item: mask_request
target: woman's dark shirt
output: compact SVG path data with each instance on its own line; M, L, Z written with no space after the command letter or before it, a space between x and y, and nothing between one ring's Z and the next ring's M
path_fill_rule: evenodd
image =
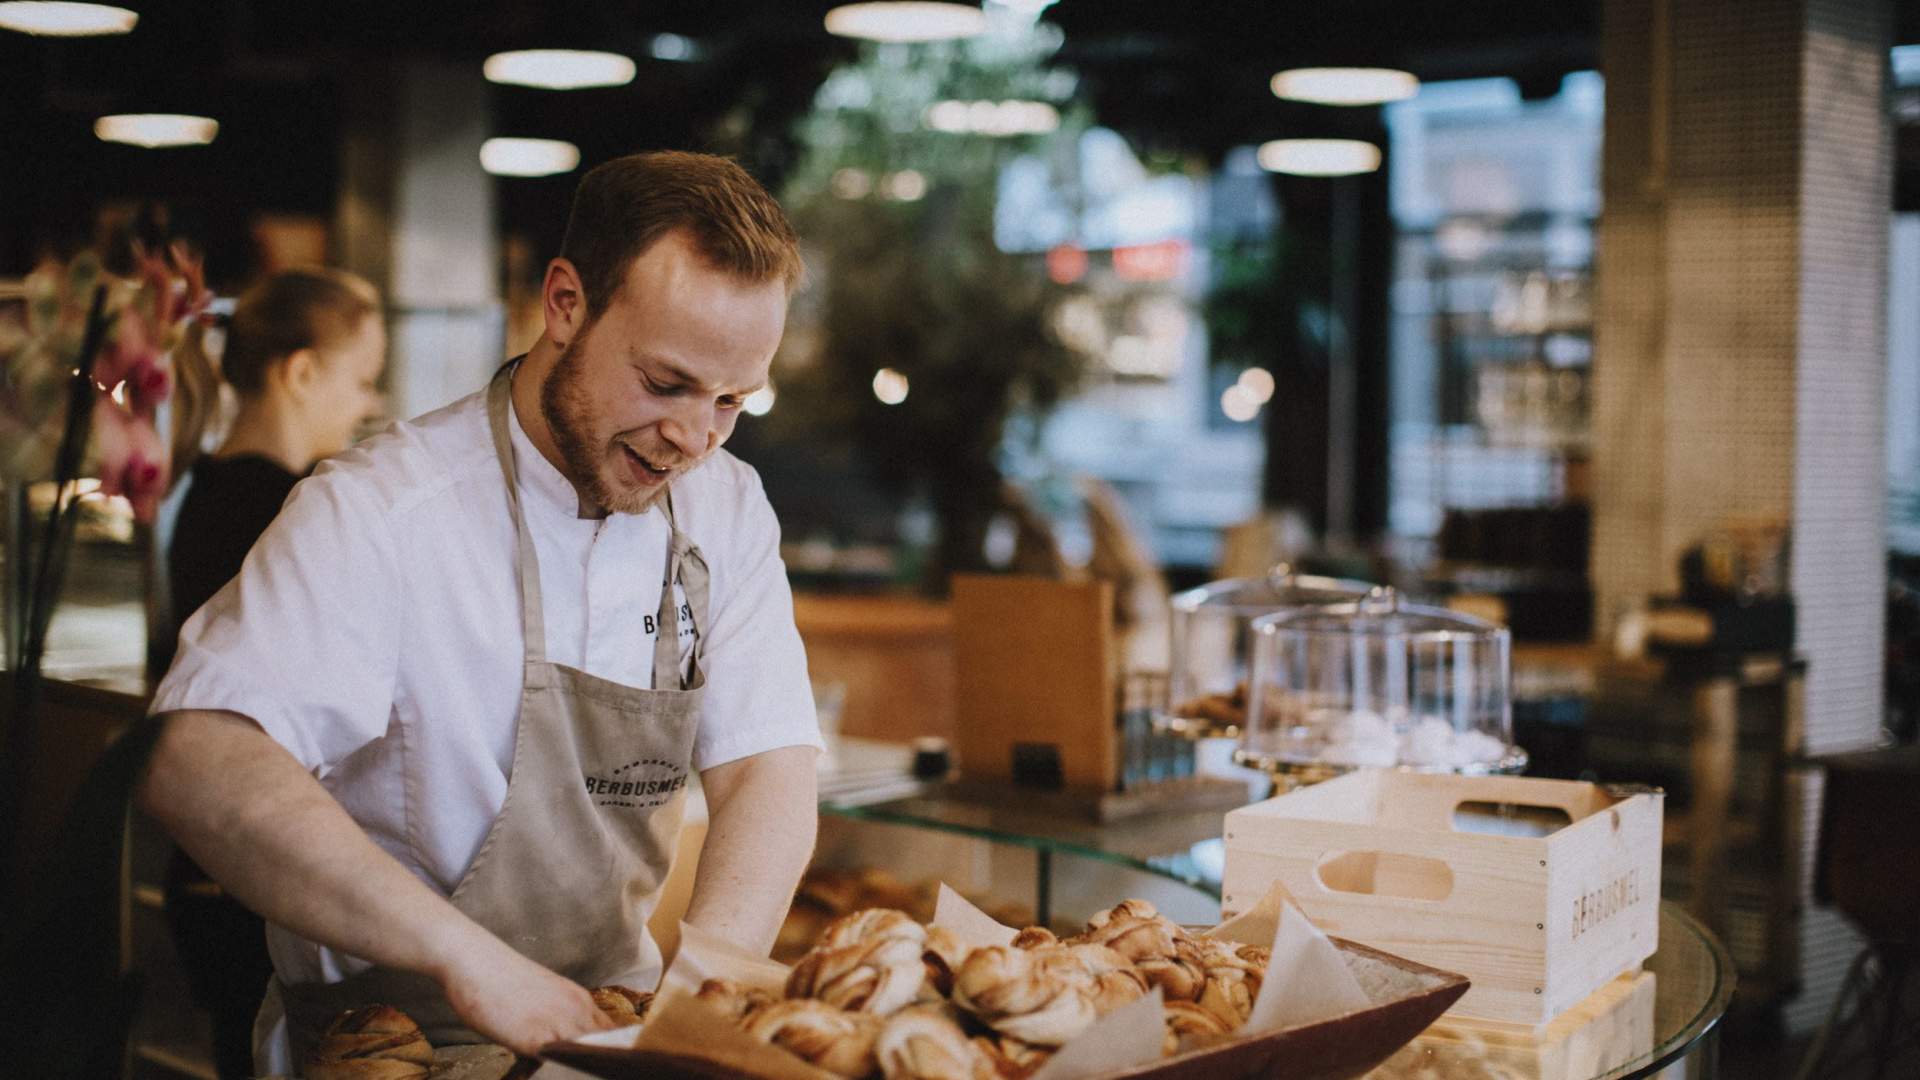
M299 477L264 456L245 455L228 458L202 458L191 467L189 486L177 517L169 554L170 599L176 629L237 574L248 551L277 514Z
M182 851L174 850L164 876L165 913L195 1002L212 1016L212 1052L216 1074L224 1080L251 1077L251 1028L263 989L273 969L265 945L265 926L260 917L226 894ZM237 574L249 550L278 513L299 477L266 457L249 455L220 459L202 458L192 466L168 555L170 598L175 629Z

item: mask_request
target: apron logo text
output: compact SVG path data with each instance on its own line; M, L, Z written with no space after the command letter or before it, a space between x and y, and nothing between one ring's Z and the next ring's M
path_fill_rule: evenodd
M680 627L679 636L684 638L697 634L690 605L683 602L680 606ZM654 614L643 615L643 630L646 635L656 635L659 628L658 622Z
M643 798L655 796L670 796L683 788L688 780L684 773L670 778L646 780L623 780L585 775L586 792L590 795L623 798Z

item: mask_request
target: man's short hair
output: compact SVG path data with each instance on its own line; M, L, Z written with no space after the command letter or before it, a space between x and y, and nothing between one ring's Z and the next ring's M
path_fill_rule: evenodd
M598 319L622 286L629 268L654 242L675 229L687 229L697 249L714 268L754 282L781 280L790 295L800 284L804 274L797 236L784 210L761 184L730 158L706 154L662 151L628 155L603 163L585 174L576 191L560 254L572 263L582 282L590 319Z

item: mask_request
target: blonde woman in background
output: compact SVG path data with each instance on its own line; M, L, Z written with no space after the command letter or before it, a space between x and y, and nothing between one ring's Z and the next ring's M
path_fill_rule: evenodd
M197 331L174 357L179 386L173 458L187 487L167 557L171 604L176 629L237 573L248 551L278 512L296 483L320 460L348 447L358 426L383 410L376 384L384 366L386 339L377 290L362 279L338 270L316 268L279 271L241 295L226 327L224 348L216 368ZM197 1003L212 1013L215 1064L222 1080L252 1076L252 1026L271 969L262 920L230 897L185 855L176 851L166 878L168 920ZM238 407L222 443L208 455L193 459L219 402L221 381L232 388Z
M279 271L241 296L229 321L217 371L194 336L183 356L176 357L182 403L173 452L177 471L189 486L179 512L167 563L176 625L181 624L237 572L246 553L277 512L295 483L321 459L347 448L360 424L382 412L377 383L384 366L386 341L378 294L369 283L344 271L316 268ZM195 461L199 441L212 415L222 379L237 399L237 411L219 448Z

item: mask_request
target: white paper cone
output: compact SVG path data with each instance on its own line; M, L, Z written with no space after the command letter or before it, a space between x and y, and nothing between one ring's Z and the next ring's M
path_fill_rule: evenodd
M943 882L939 888L932 925L942 927L953 933L969 950L984 947L1009 945L1019 931L997 922Z
M1254 907L1210 931L1208 936L1244 944L1268 945L1272 956L1249 1020L1240 1033L1250 1034L1321 1021L1366 1008L1372 1004L1340 952L1294 903L1283 885L1276 883Z

